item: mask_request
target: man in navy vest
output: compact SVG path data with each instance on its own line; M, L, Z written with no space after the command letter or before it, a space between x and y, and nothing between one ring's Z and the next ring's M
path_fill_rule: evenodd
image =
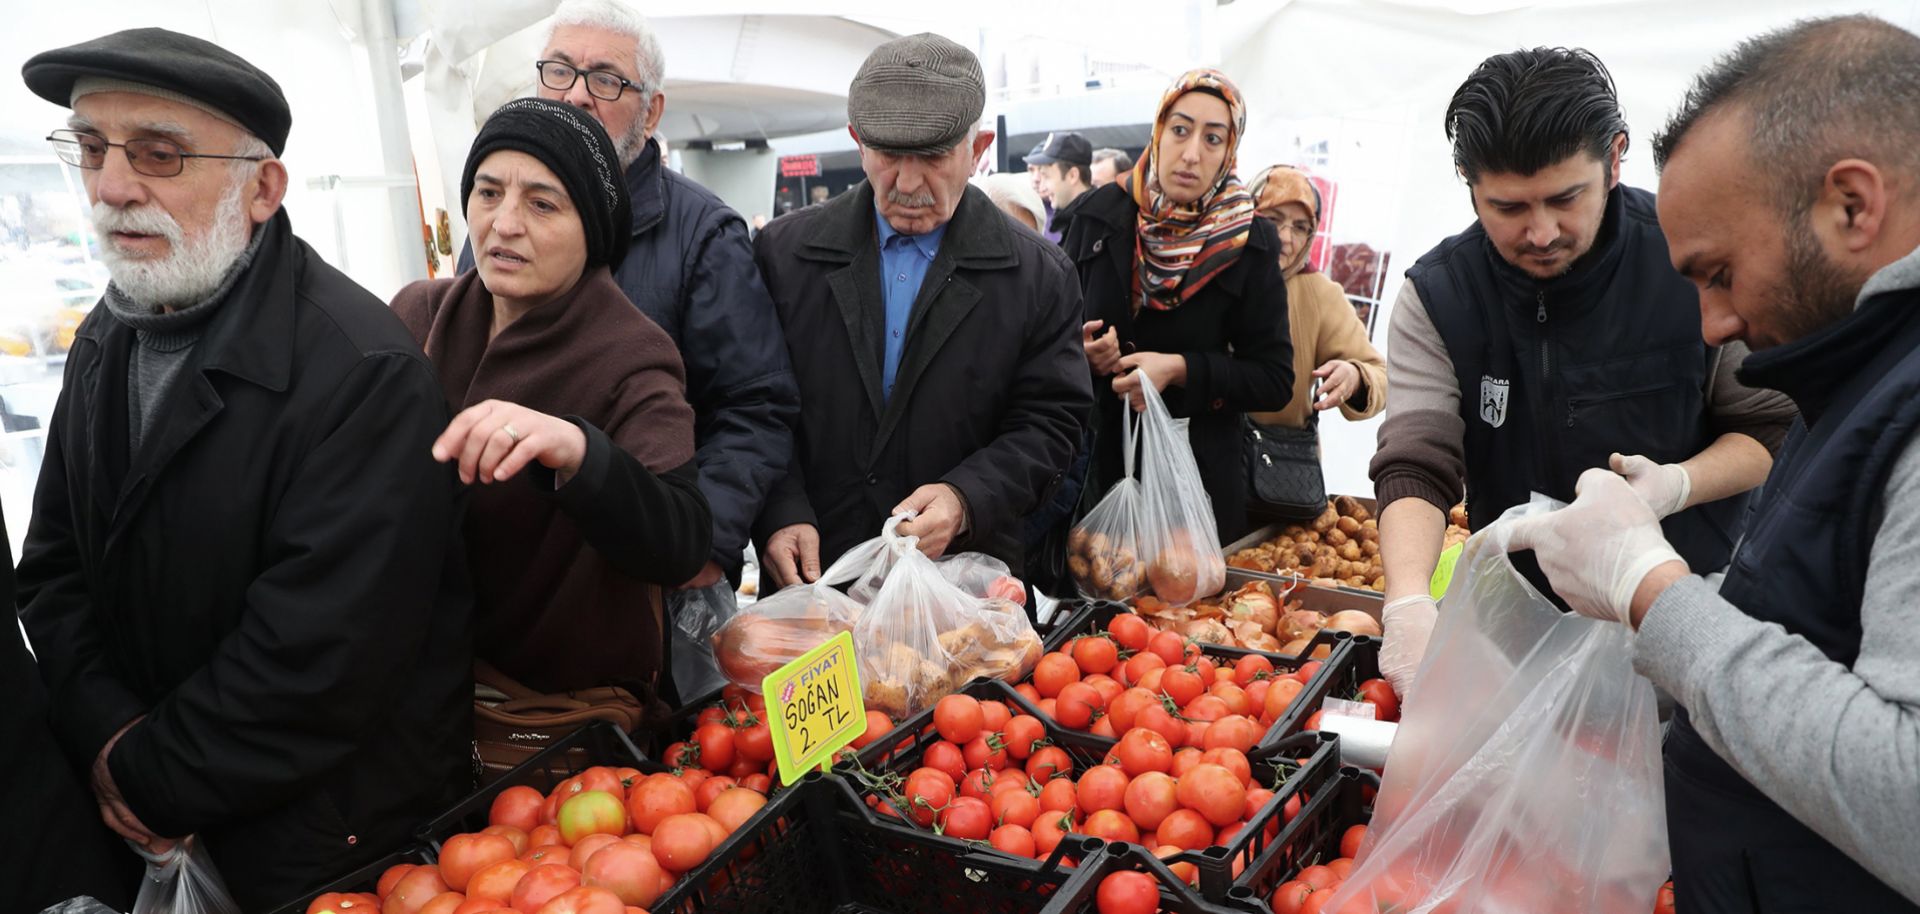
M1712 571L1724 566L1738 533L1745 493L1762 481L1793 414L1787 397L1748 388L1733 376L1748 351L1742 345L1708 346L1700 336L1696 291L1670 265L1652 194L1620 184L1620 164L1630 141L1611 78L1601 61L1585 50L1537 48L1496 55L1481 63L1454 95L1445 120L1457 170L1468 186L1476 222L1420 258L1408 272L1389 319L1387 410L1371 472L1382 511L1380 529L1387 598L1381 669L1403 696L1409 692L1438 610L1428 590L1442 544L1448 509L1465 498L1471 528L1477 530L1537 491L1567 502L1582 471L1610 465L1627 475L1662 516L1669 539L1695 567ZM1516 561L1543 591L1546 583L1528 556Z
M1570 508L1521 523L1514 543L1533 550L1556 590L1580 613L1637 627L1635 667L1682 705L1665 744L1666 796L1678 909L1694 914L1760 911L1914 913L1920 900L1920 449L1913 445L1920 414L1920 37L1866 15L1803 22L1747 41L1699 76L1654 150L1662 171L1659 207L1675 266L1699 288L1702 331L1709 342L1744 340L1755 350L1741 371L1744 381L1790 394L1801 412L1755 504L1742 541L1718 587L1675 552L1646 503L1623 478L1600 470L1585 474Z

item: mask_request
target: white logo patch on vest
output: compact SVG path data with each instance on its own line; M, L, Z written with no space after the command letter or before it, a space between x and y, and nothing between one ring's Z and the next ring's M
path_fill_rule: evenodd
M1483 374L1480 391L1480 418L1493 428L1500 428L1506 419L1509 396L1509 381L1505 379L1495 379Z

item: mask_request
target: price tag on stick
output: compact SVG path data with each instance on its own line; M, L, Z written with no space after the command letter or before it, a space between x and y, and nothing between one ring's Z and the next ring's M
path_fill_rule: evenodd
M763 678L762 684L776 756L783 783L792 784L816 765L825 768L834 754L865 732L865 711L851 633L843 632Z

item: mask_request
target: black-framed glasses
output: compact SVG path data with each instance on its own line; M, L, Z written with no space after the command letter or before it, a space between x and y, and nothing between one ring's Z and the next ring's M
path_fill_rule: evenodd
M588 93L597 98L609 101L618 100L623 90L634 85L631 81L610 70L581 70L562 61L549 59L536 62L542 84L549 89L563 92L569 90L581 78L586 78Z
M121 148L133 170L140 174L152 177L171 177L179 175L183 170L187 159L196 158L261 161L268 156L221 155L185 152L178 144L164 139L148 138L131 139L124 143L111 143L97 135L69 130L57 130L45 137L61 160L76 167L92 170L103 169L109 148Z

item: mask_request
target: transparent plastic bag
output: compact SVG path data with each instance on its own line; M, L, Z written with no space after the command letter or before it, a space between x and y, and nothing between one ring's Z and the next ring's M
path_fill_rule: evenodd
M886 540L901 518L890 519L882 535L855 546L833 563L814 584L796 583L758 600L735 614L713 633L710 642L721 672L729 682L758 693L764 677L842 631L851 631L865 604L835 587L876 573L883 575L893 560Z
M1350 876L1325 907L1330 911L1353 907L1418 914L1430 912L1644 914L1670 872L1658 727L1653 686L1632 669L1632 633L1623 625L1561 613L1515 571L1506 553L1509 519L1553 508L1543 499L1514 509L1467 542L1388 758L1369 833Z
M886 580L853 628L866 706L901 721L976 678L989 676L1014 681L1024 677L1037 664L1042 652L1041 641L1021 607L1008 599L976 597L947 578L939 564L919 553L915 536L897 536L890 522L883 535L894 555Z
M1146 565L1141 559L1137 533L1137 520L1140 503L1140 486L1135 477L1134 427L1139 420L1124 400L1120 405L1124 475L1101 500L1069 533L1067 562L1069 574L1081 596L1088 599L1124 602L1139 594L1146 586Z
M199 849L195 836L189 836L176 842L171 849L157 854L128 843L148 864L131 914L240 914L240 910L228 893L222 878L206 853Z
M1140 419L1141 448L1136 536L1137 549L1146 562L1146 584L1160 600L1177 608L1222 591L1225 583L1225 560L1211 507L1211 500L1203 486L1183 423L1175 423L1159 395L1142 372L1142 391L1146 403Z
M737 614L739 609L737 598L730 582L724 578L707 587L672 590L667 593L667 607L674 625L690 639L696 642L707 641L727 621Z
M79 896L74 898L59 902L42 910L39 914L120 914L115 909L90 896Z

